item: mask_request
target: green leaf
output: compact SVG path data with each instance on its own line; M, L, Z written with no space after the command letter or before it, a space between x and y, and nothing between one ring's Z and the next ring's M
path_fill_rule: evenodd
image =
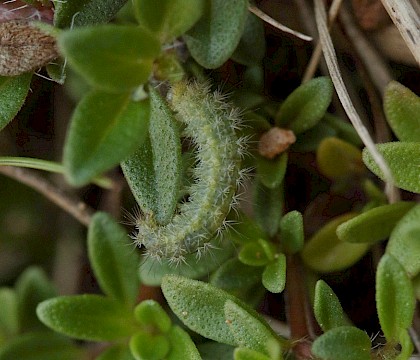
M135 332L136 328L132 314L124 305L112 299L97 295L90 295L86 294L75 296L63 296L47 300L39 304L36 311L39 318L43 323L55 331L81 340L104 341L116 340L130 336Z
M167 333L170 329L172 324L171 320L164 310L161 308L160 304L153 300L143 300L140 304L136 306L134 313L136 319L144 328L154 327L163 333Z
M160 360L165 358L168 353L170 349L170 344L168 340L165 336L157 334L153 334L146 331L142 331L135 334L130 338L129 346L132 354L136 360Z
M366 171L362 161L362 152L357 148L351 144L335 137L330 137L323 140L318 147L316 153L317 164L320 172L327 177L331 179L342 179L350 176L361 175Z
M136 301L139 288L139 280L137 275L137 271L139 263L139 258L130 245L130 240L125 231L111 216L103 212L97 212L92 219L88 232L88 253L91 264L96 277L104 293L118 301L131 307Z
M410 278L416 276L420 271L420 244L419 240L420 236L420 205L416 205L404 215L404 217L397 223L392 232L386 249L387 253L395 257L404 268Z
M258 317L246 310L235 302L228 299L225 303L224 310L227 324L235 339L237 346L243 346L270 356L268 344L271 342L277 342L277 336L274 336L270 327Z
M418 162L420 155L420 143L416 142L392 142L376 145L378 150L382 155L387 163L392 173L396 186L400 188L411 192L420 193L420 183L418 180L420 176L420 168ZM383 180L385 179L382 172L374 161L371 155L366 148L363 151L363 160L365 164L372 172Z
M420 119L419 115L420 111L420 98L412 91L399 83L395 81L391 81L386 87L384 97L384 108L387 120L393 131L400 141L411 142L420 142Z
M315 290L314 303L314 313L318 323L321 327L324 332L326 332L334 328L347 325L350 325L344 312L342 308L339 300L333 291L323 280L319 280L316 284Z
M211 284L220 289L230 292L237 290L243 293L245 289L250 289L261 281L262 268L256 268L253 266L246 265L240 261L235 257L220 265L216 271L211 275Z
M202 282L173 275L166 275L162 282L162 290L167 301L172 310L187 327L205 337L219 342L231 345L236 345L237 343L227 324L224 309L224 305L227 300L238 303L240 301L233 296L209 284ZM260 319L259 315L255 313L255 318ZM248 311L254 314L253 310L249 309Z
M277 233L283 209L284 196L283 191L283 184L273 189L270 189L263 185L258 179L255 183L254 194L254 209L255 219L260 226L271 236L273 236Z
M400 331L410 327L413 318L415 306L415 299L413 287L409 278L401 264L391 255L385 254L381 259L378 265L376 276L376 299L377 309L380 325L387 341L392 342L398 342Z
M146 82L152 70L153 61L160 54L160 46L158 40L147 31L132 25L107 25L78 28L62 32L57 39L60 50L74 70L81 74L91 85L107 91L115 92L130 91Z
M19 323L21 331L41 330L45 329L38 319L35 311L38 304L45 300L56 296L56 290L42 269L35 267L30 267L23 272L18 279L15 286L18 304Z
M330 272L342 270L351 266L363 257L369 248L369 244L364 243L358 244L354 244L342 241L337 237L336 230L339 225L356 216L354 213L348 213L333 219L325 225L312 236L305 245L301 253L301 256L305 264L314 270L320 272Z
M229 241L221 242L215 239L210 243L217 247L203 254L197 263L197 259L196 254L187 254L185 257L185 261L176 267L170 264L170 262L166 260L162 260L159 262L150 258L145 258L141 263L139 271L141 282L146 285L153 286L160 286L163 276L169 274L175 274L185 276L185 277L197 279L207 275L221 266L219 265L231 257L234 249L233 244Z
M345 326L337 327L330 330L315 340L312 346L312 353L316 356L321 358L324 360L370 360L370 349L371 343L368 335L363 331L355 327Z
M284 178L286 171L288 159L288 154L286 152L273 159L269 159L261 156L256 156L255 160L257 168L257 173L260 180L263 185L271 189L277 188L282 182Z
M248 14L243 33L239 43L235 51L232 55L233 60L241 64L248 66L260 65L265 54L266 49L265 42L264 26L262 20L249 11Z
M265 355L260 352L243 347L235 349L234 356L234 360L270 360L271 358Z
M303 218L301 213L295 210L289 212L283 216L280 222L281 247L283 251L289 254L294 254L298 252L303 248L304 242L304 237Z
M203 360L233 360L234 347L228 345L210 341L197 345L198 349Z
M112 19L127 1L128 0L74 0L70 1L54 1L54 25L59 28L64 28L91 25L105 23Z
M21 75L13 77L6 77L0 76L0 105L1 103L0 112L0 131L16 116L18 112L21 108L26 98L31 83L32 73L26 73Z
M351 243L367 243L371 244L378 241L386 239L391 233L393 229L398 222L415 204L414 202L399 202L397 203L384 205L373 208L341 224L337 229L337 235L340 240Z
M320 123L324 123L331 127L337 134L333 136L336 136L349 143L359 148L363 143L360 138L358 134L352 125L352 124L337 116L327 113L326 113Z
M226 237L237 243L242 245L251 242L255 241L257 239L261 239L268 240L268 236L257 223L255 220L247 216L242 212L238 210L238 217L233 219L236 220L231 227L226 230L227 234Z
M333 88L331 80L327 77L317 77L300 86L291 93L282 104L276 116L276 125L280 127L286 127L298 134L308 130L316 125L323 117L331 101L333 92Z
M250 266L265 266L268 262L272 260L274 256L275 250L272 245L263 239L259 239L255 242L250 242L244 245L240 251L238 255L239 260L243 263Z
M266 266L262 275L262 282L265 288L269 291L273 293L280 293L284 290L286 281L286 255L279 253L277 258Z
M75 110L73 114L64 149L63 163L67 170L67 177L71 184L78 186L88 183L92 178L113 167L129 155L140 144L145 140L149 118L149 103L147 99L137 103L131 100L130 94L111 94L98 91L92 91L84 97Z
M46 67L47 73L50 79L51 79L55 82L61 85L63 85L66 79L66 73L65 66L66 64L64 59L57 59L53 62L55 63L50 63L46 65Z
M219 0L206 0L206 6L203 15L195 25L184 37L188 48L193 58L203 67L209 69L214 69L221 66L233 53L239 42L244 29L248 13L248 0L233 0L229 1Z
M401 347L401 351L399 355L396 358L396 360L408 360L413 352L414 348L409 332L406 330L401 330L399 336L399 342Z
M162 43L167 42L183 34L195 24L203 14L205 4L205 0L159 0L152 2L148 0L134 0L133 3L136 17L141 26L149 30L160 38Z
M0 289L0 348L3 340L9 338L17 334L19 330L19 318L18 309L17 296L16 292L12 289L4 287Z
M127 344L119 344L111 347L107 349L103 352L97 357L96 356L95 360L135 360Z
M195 345L188 334L188 333L178 326L173 326L170 331L168 335L169 340L171 344L171 351L167 356L167 360L201 360L200 355Z
M44 332L40 333L28 333L15 338L0 348L0 360L9 360L13 359L20 360L79 360L85 358L85 354L68 340L60 335L49 332Z

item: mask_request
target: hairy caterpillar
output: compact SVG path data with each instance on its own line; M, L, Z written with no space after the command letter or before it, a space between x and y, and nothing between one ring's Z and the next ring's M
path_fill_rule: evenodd
M195 147L196 165L193 170L194 183L189 188L189 200L179 205L177 211L170 222L163 226L156 223L152 217L140 218L137 222L138 232L134 241L139 245L144 245L148 256L159 259L164 258L173 263L178 263L184 260L185 254L196 253L199 258L201 253L211 246L210 241L219 234L227 223L225 219L228 213L235 202L235 193L243 173L240 169L241 158L245 150L246 138L238 138L234 131L239 125L238 111L224 101L224 96L217 92L211 94L209 86L197 83L180 82L174 85L171 92L171 101L173 110L177 113L177 117L184 125L184 135L193 141Z

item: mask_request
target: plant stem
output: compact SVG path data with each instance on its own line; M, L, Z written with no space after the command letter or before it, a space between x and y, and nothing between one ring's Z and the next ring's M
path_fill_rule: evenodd
M28 186L37 191L71 215L81 223L86 226L90 224L94 211L86 204L80 200L66 193L44 178L40 176L31 170L9 166L0 166L0 173L16 180Z

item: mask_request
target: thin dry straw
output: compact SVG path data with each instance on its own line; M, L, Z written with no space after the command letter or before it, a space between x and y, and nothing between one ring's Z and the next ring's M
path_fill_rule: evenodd
M346 113L359 136L369 151L383 173L386 180L386 193L391 203L396 201L396 194L393 190L393 179L392 174L388 166L383 157L376 148L375 144L353 105L345 85L339 69L336 55L332 40L328 30L327 17L326 11L322 0L314 0L316 21L320 39L326 63L330 73L331 78L341 103Z

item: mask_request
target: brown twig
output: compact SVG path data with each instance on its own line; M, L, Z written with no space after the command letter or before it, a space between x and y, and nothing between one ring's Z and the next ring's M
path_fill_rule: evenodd
M16 180L32 188L40 193L64 210L71 215L81 223L86 226L90 224L94 211L90 207L80 200L66 193L38 174L35 171L11 166L0 166L0 173Z

